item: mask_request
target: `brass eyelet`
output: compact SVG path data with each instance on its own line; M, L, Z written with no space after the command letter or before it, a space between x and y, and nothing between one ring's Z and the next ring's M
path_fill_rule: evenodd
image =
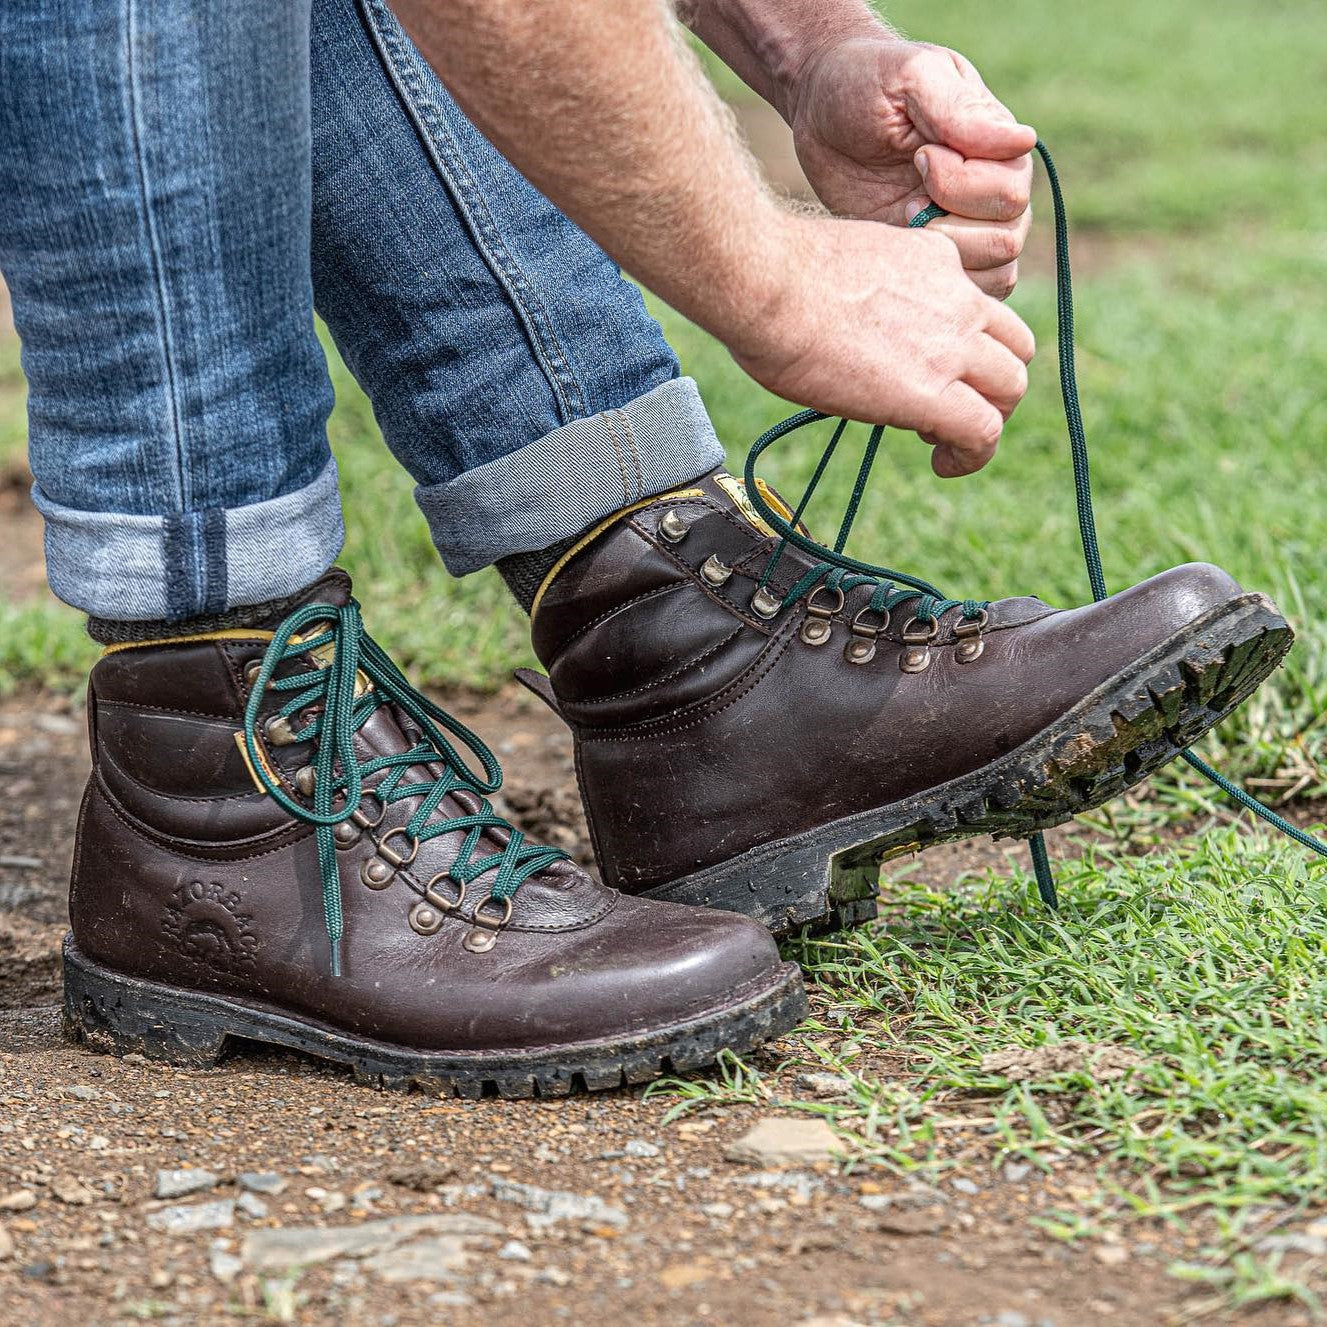
M332 831L334 842L337 848L343 850L350 848L359 842L361 835L359 829L349 820L336 823Z
M473 917L474 926L467 934L462 942L465 949L473 953L484 953L492 949L497 940L497 934L510 920L512 913L512 903L510 898L495 900L491 894L476 907ZM500 902L503 906L503 911L500 917L493 917L485 914L483 910L489 902Z
M397 869L389 862L375 855L369 858L360 866L360 881L370 889L379 890L386 888L394 878Z
M399 827L390 830L379 839L377 846L377 855L398 870L414 861L420 846L419 840L412 837L405 828ZM387 847L393 838L399 836L409 841L412 845L408 856Z
M690 529L688 525L678 514L675 510L669 509L659 521L658 533L664 540L672 544L678 544L684 540L688 534Z
M265 723L263 729L264 735L270 744L277 747L291 745L295 743L297 739L289 718L278 714L268 719Z
M262 666L262 658L257 658L249 661L245 666L243 674L245 685L250 691L254 688L257 678Z
M421 900L412 907L408 917L409 924L414 931L423 936L431 936L440 929L447 914L425 900Z
M930 644L939 633L939 621L936 617L924 621L915 617L903 628L902 641L906 647L900 656L900 668L904 673L917 674L923 672L930 666L931 660Z
M977 619L962 619L953 629L959 643L955 651L955 661L961 664L971 663L980 657L984 651L984 642L982 634L989 621L989 614L983 609Z
M726 565L715 555L711 554L700 567L700 575L709 585L716 588L721 586L729 580L733 573L733 568Z
M844 656L849 663L864 664L869 662L875 657L878 637L887 629L890 619L889 609L881 610L883 615L879 624L874 627L863 621L864 617L873 611L869 604L857 612L850 625L851 638L845 647Z
M764 586L760 586L754 593L750 602L751 610L758 616L766 620L774 618L782 609L782 601L776 597Z
M832 631L832 616L843 609L845 600L844 591L839 587L833 587L833 592L836 597L833 607L828 607L817 602L820 593L828 587L821 585L815 588L806 603L807 615L803 621L800 631L800 636L804 643L814 646L823 645L829 641Z
M293 782L298 792L307 797L311 797L316 789L316 771L313 765L305 765L297 770L293 778Z

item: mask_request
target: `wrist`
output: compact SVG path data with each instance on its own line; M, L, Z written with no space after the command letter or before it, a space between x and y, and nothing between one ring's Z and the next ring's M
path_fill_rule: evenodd
M775 92L774 105L784 120L791 125L796 117L799 103L806 89L814 83L817 70L828 56L841 47L851 43L862 42L877 44L903 42L904 38L870 10L858 13L845 12L826 23L811 26L792 37L779 52L769 52L771 78Z

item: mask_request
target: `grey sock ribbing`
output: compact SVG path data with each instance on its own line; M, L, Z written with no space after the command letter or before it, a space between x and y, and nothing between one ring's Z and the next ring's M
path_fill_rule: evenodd
M222 613L179 620L126 621L89 617L86 628L94 641L106 645L148 640L167 640L222 630L267 627L287 616L308 599L308 588L286 598L232 609Z
M507 586L522 608L529 614L539 589L560 558L573 547L581 535L571 536L545 548L511 555L498 560L495 565Z

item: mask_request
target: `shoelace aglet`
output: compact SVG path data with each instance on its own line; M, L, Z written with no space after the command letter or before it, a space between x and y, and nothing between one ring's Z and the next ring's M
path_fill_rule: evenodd
M1029 845L1039 895L1043 904L1054 911L1058 911L1058 896L1048 856L1044 836L1041 832L1030 836Z
M341 936L335 936L330 938L330 975L334 978L342 977L341 954Z

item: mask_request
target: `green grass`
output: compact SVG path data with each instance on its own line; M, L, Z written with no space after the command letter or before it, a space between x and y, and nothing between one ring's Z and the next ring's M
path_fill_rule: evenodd
M810 1102L780 1096L779 1083L734 1058L713 1079L663 1085L684 1110L745 1101L818 1112L844 1133L854 1167L875 1166L934 1179L974 1164L1030 1163L1051 1174L1071 1159L1096 1168L1097 1190L1089 1199L1039 1219L1048 1237L1083 1240L1117 1229L1141 1239L1151 1230L1197 1236L1197 1253L1171 1269L1246 1302L1270 1295L1312 1299L1312 1288L1278 1270L1279 1256L1257 1248L1263 1235L1307 1222L1327 1186L1327 867L1288 845L1224 830L1143 859L1097 850L1060 868L1061 912L1042 910L1027 876L971 878L941 893L903 878L892 885L884 924L789 947L828 1004L779 1078L800 1067L838 1075L846 1084L842 1099ZM1067 1044L1088 1047L1079 1066L1025 1064L1016 1073L997 1057Z

